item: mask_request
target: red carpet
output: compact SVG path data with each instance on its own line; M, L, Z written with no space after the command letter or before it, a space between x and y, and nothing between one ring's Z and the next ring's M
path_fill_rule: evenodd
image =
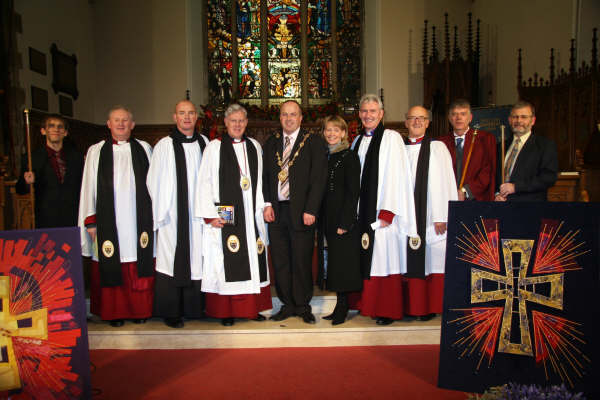
M436 388L439 346L433 345L415 346L384 346L364 347L253 349L165 350L90 350L91 360L96 369L92 371L92 387L102 392L95 399L325 399L466 399L465 393Z

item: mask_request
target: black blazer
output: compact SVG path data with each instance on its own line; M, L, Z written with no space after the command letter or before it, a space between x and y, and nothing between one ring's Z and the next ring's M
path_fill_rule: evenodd
M36 228L43 228L73 226L77 226L80 193L83 170L83 156L75 147L65 142L63 147L66 164L66 171L63 184L60 183L48 158L46 147L37 148L32 153L32 167L35 177L34 189L35 197L35 222ZM28 171L27 158L23 155L21 173L15 189L20 194L29 194L29 186L24 179L24 172Z
M327 176L327 150L324 140L320 137L301 130L298 134L290 155L292 159L305 135L309 135L289 171L290 209L292 225L295 230L313 230L314 226L304 226L302 214L306 213L317 216L322 202ZM263 148L264 169L263 174L263 193L265 202L270 202L274 208L275 218L273 224L277 224L279 219L278 174L281 169L277 163L276 151L281 157L283 152L283 136L280 132L269 138Z
M507 181L515 185L515 193L508 196L507 201L547 201L547 190L554 185L557 179L558 167L558 161L556 145L553 141L545 137L537 135L533 132L519 153L515 162L511 176ZM499 161L497 171L497 192L501 182L502 173L501 168L502 163ZM501 153L500 152L497 159L501 161ZM507 143L507 150L511 143ZM497 147L501 150L501 144Z

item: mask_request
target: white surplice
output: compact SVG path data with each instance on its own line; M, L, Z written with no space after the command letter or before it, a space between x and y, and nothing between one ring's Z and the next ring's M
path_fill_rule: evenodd
M371 226L374 230L373 254L371 265L371 276L388 276L406 272L406 242L407 236L417 236L414 206L414 197L409 172L409 165L405 146L401 135L395 131L386 129L383 133L379 154L376 218L382 209L394 213L393 223L386 227L381 227L379 220L372 221ZM364 136L360 144L358 151L361 167L361 186L362 184L362 172L367 151L373 137ZM354 150L358 136L351 145Z
M174 273L174 260L177 241L177 181L174 149L171 137L164 137L155 145L147 178L147 186L152 202L154 226L156 232L156 271L172 277ZM203 222L198 218L194 218L193 209L198 173L202 157L200 147L197 141L182 144L186 160L186 167L188 190L190 256L191 280L200 280L202 276L202 240ZM207 138L201 134L201 139L208 143Z
M431 141L430 146L430 153L427 192L427 209L426 232L425 243L425 275L445 272L446 233L438 236L435 232L434 222L448 222L448 202L458 199L451 155L442 141ZM411 181L414 189L418 159L421 143L407 146L407 150L411 171Z
M113 144L113 171L114 193L115 215L120 257L121 262L132 262L137 261L137 245L138 241L136 211L136 195L135 176L132 163L131 146L129 142L124 142L120 144ZM78 224L80 228L82 255L92 257L93 261L98 261L97 248L87 231L84 223L86 218L96 214L98 164L102 147L106 141L102 141L93 145L89 148L86 156L80 198ZM152 154L152 147L144 141L133 139L138 141L143 147L146 153L149 160Z
M259 144L256 140L249 138L257 150L257 180L256 199L252 195L252 185L247 191L242 191L244 208L244 215L251 279L246 281L226 282L225 276L221 229L206 224L204 228L202 249L203 248L204 267L202 277L202 291L224 295L247 294L260 294L260 288L269 285L268 275L266 281L260 283L259 268L259 262L256 243L255 224L267 251L267 237L266 228L263 217L264 202L262 190L262 174L263 170L262 151ZM221 141L216 139L211 141L205 150L200 170L194 209L194 216L198 218L218 218L217 209L215 204L220 202L219 187L219 173ZM247 151L247 143L243 141L233 145L240 171L252 182ZM253 214L253 205L256 201L256 212Z

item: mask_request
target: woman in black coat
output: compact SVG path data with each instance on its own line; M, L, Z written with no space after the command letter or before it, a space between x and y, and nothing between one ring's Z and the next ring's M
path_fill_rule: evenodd
M347 296L348 292L360 291L362 287L359 252L360 240L357 225L357 207L360 189L360 162L358 156L349 147L346 122L340 116L330 116L325 119L323 135L329 146L328 177L325 196L320 214L319 233L319 246L321 250L320 281L326 281L326 289L337 292L337 302L333 314L323 317L332 321L333 326L345 322L349 308ZM325 259L327 264L326 271L322 264Z

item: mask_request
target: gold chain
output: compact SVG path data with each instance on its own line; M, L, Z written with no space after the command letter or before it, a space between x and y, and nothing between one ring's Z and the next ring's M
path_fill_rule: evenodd
M298 150L297 150L292 158L288 163L288 169L292 166L300 151L304 145L305 142L310 135L311 134L306 134L303 139L299 146ZM283 163L280 156L279 151L276 152L278 166L282 169L283 169Z

